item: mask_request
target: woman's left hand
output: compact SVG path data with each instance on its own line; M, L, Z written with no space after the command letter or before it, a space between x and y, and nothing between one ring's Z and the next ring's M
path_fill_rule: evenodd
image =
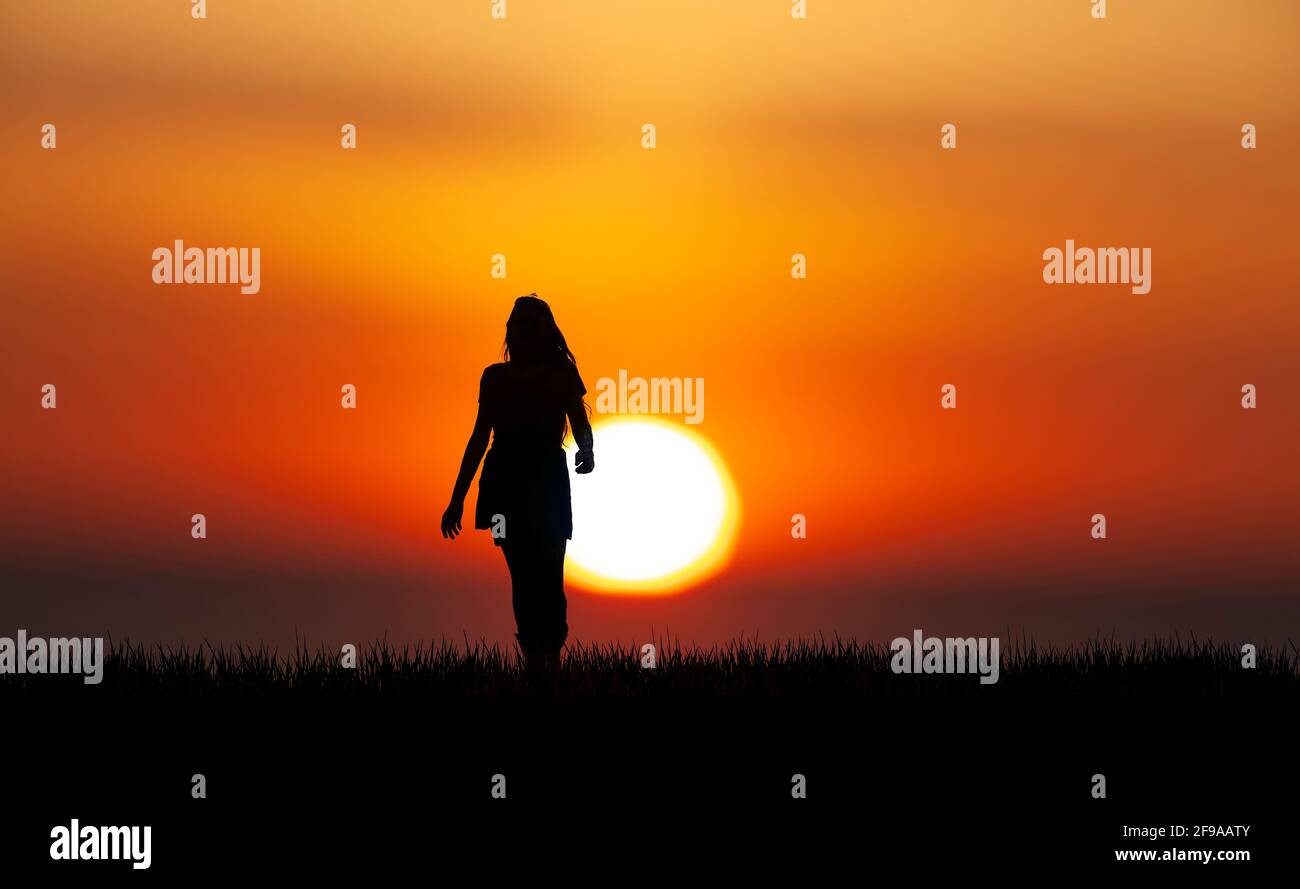
M588 449L581 449L577 451L575 459L575 472L579 474L586 474L591 472L594 468L594 454L592 450Z
M441 530L444 538L453 539L461 532L462 526L463 503L452 503L446 508L441 521Z

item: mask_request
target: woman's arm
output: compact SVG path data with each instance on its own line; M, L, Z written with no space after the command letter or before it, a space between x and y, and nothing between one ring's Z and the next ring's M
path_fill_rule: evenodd
M591 426L582 400L579 396L571 402L567 411L570 425L577 448L577 453L575 459L575 472L582 474L590 473L594 469L593 436Z
M471 484L489 444L492 421L489 410L481 402L474 427L465 449L449 505L443 515L441 525L443 536L447 538L454 538L460 533L464 502Z

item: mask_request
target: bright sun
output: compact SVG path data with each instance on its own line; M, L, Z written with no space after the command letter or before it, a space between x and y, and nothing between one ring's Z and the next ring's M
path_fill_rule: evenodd
M603 592L653 594L673 593L719 569L730 553L740 509L728 471L710 445L699 436L677 424L639 417L602 422L593 427L596 468L592 474L571 476L574 531L568 549L566 577L581 587Z

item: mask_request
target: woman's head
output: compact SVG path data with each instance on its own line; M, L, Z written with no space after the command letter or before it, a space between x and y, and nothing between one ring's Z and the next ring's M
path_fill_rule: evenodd
M506 324L504 356L507 361L514 359L534 360L539 359L552 359L566 360L576 365L576 361L555 321L549 305L534 294L517 297Z

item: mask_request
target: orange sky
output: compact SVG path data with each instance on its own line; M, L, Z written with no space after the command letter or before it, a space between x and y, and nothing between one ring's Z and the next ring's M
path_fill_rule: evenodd
M508 578L485 534L446 545L435 532L473 416L481 367L497 359L512 297L534 291L551 302L588 384L617 372L707 380L705 435L727 462L745 507L735 558L724 574L678 597L640 602L571 593L575 636L632 640L655 628L702 641L815 632L888 638L917 626L968 633L1022 625L1044 638L1163 632L1275 635L1299 617L1295 544L1300 404L1295 206L1300 202L1299 9L1292 3L1113 2L1103 23L1080 2L811 2L807 21L791 20L785 2L509 2L507 20L492 20L488 3L209 2L208 21L193 22L183 1L95 5L52 1L0 9L0 140L9 210L4 216L3 527L15 590L0 602L0 627L167 638L241 639L510 636ZM174 241L262 248L262 291L153 285L151 251ZM1070 238L1082 245L1151 247L1153 288L1044 286L1041 252ZM187 533L192 512L208 515L211 535L198 549ZM1108 514L1110 539L1088 538L1092 513ZM359 410L338 409L342 383L358 385ZM941 384L958 385L958 411L938 409ZM340 150L339 126L357 124L359 150ZM809 515L809 539L790 539L793 512ZM958 125L958 149L939 150L939 127ZM58 410L39 409L40 386L58 385ZM1259 387L1259 409L1239 408L1241 384ZM1259 127L1259 149L1239 147L1242 123ZM794 252L808 255L807 281L788 274ZM507 255L507 280L489 277L491 254ZM40 149L43 123L58 126L58 149ZM641 124L657 125L658 148L640 148Z

